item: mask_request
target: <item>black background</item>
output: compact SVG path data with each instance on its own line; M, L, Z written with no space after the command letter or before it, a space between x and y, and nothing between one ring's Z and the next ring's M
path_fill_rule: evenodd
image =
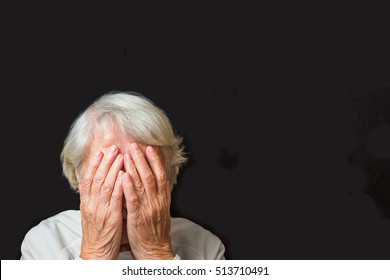
M165 6L148 8L141 16L138 8L128 9L117 7L47 7L43 10L35 6L16 8L18 16L7 21L2 44L2 163L2 235L1 259L19 259L22 240L27 231L42 220L64 210L78 208L78 195L71 191L62 173L59 157L69 126L81 111L103 93L112 90L131 90L141 92L166 111L177 132L183 135L190 160L179 177L179 184L173 192L172 215L189 218L218 235L226 246L226 258L231 259L388 259L390 226L386 177L387 150L384 144L367 141L371 128L389 121L387 65L378 50L387 50L382 43L373 53L361 46L362 40L345 43L344 36L329 36L321 23L315 27L305 21L285 24L276 20L262 23L253 9L226 5L211 7L176 7L181 13L175 13ZM165 8L173 13L161 12Z

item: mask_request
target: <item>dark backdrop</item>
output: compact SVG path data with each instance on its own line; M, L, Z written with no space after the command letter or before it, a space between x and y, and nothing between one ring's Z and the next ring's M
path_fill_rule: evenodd
M59 157L69 127L80 112L100 95L111 90L132 90L142 92L166 111L178 133L183 135L190 161L180 175L179 184L173 193L172 215L191 219L218 235L226 245L228 259L388 259L390 230L388 202L388 132L386 125L389 121L388 88L353 86L362 82L373 85L389 85L387 71L378 70L373 60L385 66L377 48L368 59L354 48L341 48L339 38L314 37L319 31L306 22L286 25L277 19L265 25L274 27L271 32L256 20L259 16L255 9L232 6L180 7L182 12L170 16L155 6L141 16L138 9L114 9L110 7L52 7L51 11L26 4L13 10L19 16L10 18L2 35L2 78L1 90L2 150L1 259L19 259L22 240L27 231L42 220L64 210L78 208L78 195L72 192L62 174ZM374 72L386 81L373 80Z

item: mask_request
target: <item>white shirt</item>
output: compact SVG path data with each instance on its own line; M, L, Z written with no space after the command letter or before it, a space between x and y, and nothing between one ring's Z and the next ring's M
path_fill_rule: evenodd
M29 230L24 239L21 246L21 260L35 259L40 260L69 260L80 259L82 230L81 225L81 216L79 210L67 210L42 221L37 225ZM219 238L209 231L197 224L185 218L171 218L171 240L173 251L176 255L175 259L190 260L224 260L225 247ZM134 259L130 251L124 251L119 254L118 259Z

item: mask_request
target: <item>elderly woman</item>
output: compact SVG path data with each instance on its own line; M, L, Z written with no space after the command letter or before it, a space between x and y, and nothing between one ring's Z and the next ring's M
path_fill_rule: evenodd
M169 260L186 259L224 259L225 248L219 238L204 228L184 218L172 218L170 214L171 190L177 182L179 171L186 159L183 150L181 137L175 135L170 121L164 112L145 96L135 92L109 92L99 98L80 115L72 125L63 147L61 158L64 173L72 188L80 193L80 210L67 210L44 220L34 227L26 234L21 247L21 259L149 259Z

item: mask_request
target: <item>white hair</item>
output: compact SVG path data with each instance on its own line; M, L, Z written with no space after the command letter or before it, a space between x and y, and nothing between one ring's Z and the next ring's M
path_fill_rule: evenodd
M124 92L110 91L99 98L94 102L83 112L78 117L73 123L65 140L63 149L60 156L63 169L63 173L69 182L73 190L78 191L78 180L75 172L80 172L86 155L94 133L99 129L107 128L115 123L125 135L131 136L138 142L148 145L159 146L164 156L166 165L168 169L167 176L171 183L171 191L177 182L177 177L182 166L187 160L182 143L182 138L175 134L171 123L164 111L156 106L153 102L141 94L137 92L128 91Z

